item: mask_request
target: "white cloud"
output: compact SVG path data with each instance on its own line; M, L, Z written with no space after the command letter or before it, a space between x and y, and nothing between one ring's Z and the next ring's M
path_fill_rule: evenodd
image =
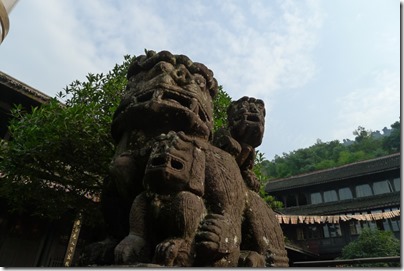
M240 4L230 0L222 0L219 5L221 9L221 13L228 19L227 23L229 23L231 27L235 27L234 28L242 31L245 30L246 22L246 16L242 6Z
M34 85L46 92L55 92L75 79L81 79L89 72L106 72L126 54L142 54L144 48L158 50L165 49L189 55L193 60L207 64L215 73L219 81L234 98L246 95L263 97L276 90L302 86L314 76L316 68L310 54L316 43L316 30L321 24L321 12L313 1L299 2L283 2L278 13L274 11L274 5L270 5L265 1L240 2L224 1L207 5L205 2L195 1L186 4L176 2L170 3L155 1L136 3L132 1L105 1L87 0L73 6L70 1L31 0L33 1L19 3L18 9L24 9L25 15L19 16L27 19L36 32L32 33L30 50L34 53L27 55L29 63L37 63L37 71L55 79L45 83L43 79L36 81ZM31 34L20 33L22 40ZM21 51L27 51L28 47L22 47ZM57 82L64 82L62 86ZM28 78L25 74L22 78Z
M20 2L12 14L12 31L2 47L0 55L7 67L0 64L0 70L7 72L34 87L52 96L75 79L84 80L86 73L106 72L112 68L114 64L122 62L124 54L142 54L144 48L152 49L156 47L165 48L168 43L169 32L163 19L156 14L152 4L140 4L129 1L125 3L112 1L84 1L74 4L69 1L32 0ZM7 47L7 42L13 43L13 47Z
M397 105L400 98L400 81L399 72L383 71L379 71L369 75L373 79L371 87L357 89L337 100L337 104L340 109L337 114L336 125L336 129L334 133L334 138L342 139L347 138L352 138L352 133L359 125L371 130L380 130L384 127L392 124L399 119L400 113L400 109Z
M240 26L240 33L234 32L228 29L225 34L221 36L228 51L224 54L233 56L220 63L217 68L220 73L221 83L234 94L235 98L245 95L267 97L275 91L282 89L288 89L300 87L307 83L315 75L316 69L315 64L312 58L312 52L317 42L317 30L321 25L322 20L321 10L311 1L304 4L297 6L297 2L282 2L281 11L281 16L273 17L267 21L267 27L263 29L262 26L257 30L255 18L250 17L246 20L237 19L237 23L244 21L244 25ZM264 2L254 1L256 6L260 5L264 10L260 18L269 17L272 12L269 7L265 8ZM256 8L252 7L253 14L256 14ZM236 14L236 18L241 17Z
M273 12L271 8L268 8L268 5L262 1L250 0L248 3L250 10L252 14L259 22L263 23L267 23L273 15Z

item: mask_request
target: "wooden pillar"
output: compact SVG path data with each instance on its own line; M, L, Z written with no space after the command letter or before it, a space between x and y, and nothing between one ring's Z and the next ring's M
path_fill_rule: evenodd
M64 261L63 263L65 267L70 267L73 260L76 247L81 227L82 223L82 217L81 213L79 213L77 219L74 221L71 234L70 237L67 247L65 256Z

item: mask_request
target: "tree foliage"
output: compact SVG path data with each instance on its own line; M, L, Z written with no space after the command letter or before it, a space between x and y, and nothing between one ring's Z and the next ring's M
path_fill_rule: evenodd
M34 107L30 113L24 112L21 106L17 106L12 112L13 118L9 125L11 141L2 141L0 152L0 171L4 174L0 188L0 196L9 200L11 210L24 211L53 219L57 219L69 212L74 213L81 209L91 214L86 216L89 220L96 213L93 198L99 194L102 182L107 173L109 164L114 148L110 134L110 125L112 121L112 116L118 104L120 96L126 85L126 72L133 57L125 56L122 65L116 65L108 74L88 74L85 81L74 81L48 103L38 107ZM65 104L60 103L57 98L65 100Z
M264 200L273 210L277 210L283 208L283 203L280 201L276 200L274 196L268 195L265 190L265 184L268 179L268 177L265 172L264 169L265 161L264 154L258 151L257 151L254 165L253 169L254 173L260 182L261 186L260 187L259 194Z
M400 146L401 132L401 126L400 121L396 121L395 123L391 125L392 130L390 135L384 138L382 143L385 150L393 153L395 152L399 152L400 150L401 144Z
M213 101L214 107L214 130L216 131L217 129L225 127L227 124L227 109L230 104L232 100L228 93L224 91L222 86L220 85L218 90L219 90Z
M345 246L342 250L342 254L341 258L343 259L366 258L377 257L400 256L400 241L395 237L391 231L382 231L377 229L365 228L359 236L358 239L352 242ZM357 267L383 267L400 266L399 263L370 263L368 264L362 264L354 265Z
M354 141L346 140L342 143L337 140L326 142L322 142L319 138L315 144L309 147L296 150L289 153L285 153L281 156L277 156L271 161L263 161L263 172L271 179L284 178L313 171L335 167L355 162L379 157L398 152L400 151L400 122L398 121L391 125L391 133L388 135L376 137L373 132L360 126L352 133L356 136Z

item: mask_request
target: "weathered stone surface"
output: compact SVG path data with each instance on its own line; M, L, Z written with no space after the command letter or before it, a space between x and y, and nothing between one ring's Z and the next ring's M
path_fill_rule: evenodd
M256 192L259 185L252 171L256 148L262 141L265 111L263 101L245 97L229 106L229 129L222 131L222 142L219 133L214 137L217 142L213 144L213 98L217 91L217 83L212 72L202 64L192 62L188 57L164 51L157 53L149 50L145 55L138 57L128 70L128 85L120 105L114 115L112 134L117 144L116 153L113 159L110 177L106 179L102 199L102 203L105 220L110 236L107 240L93 244L84 254L82 264L126 265L191 266L231 267L240 266L288 266L288 261L284 245L282 232L273 212ZM111 246L115 250L111 256Z
M260 188L260 182L252 171L256 154L254 149L261 144L264 133L265 123L265 109L264 102L261 100L245 96L231 103L227 111L228 119L228 124L227 128L220 128L215 134L213 144L228 152L234 156L240 168L241 173L246 184L253 191L258 192Z

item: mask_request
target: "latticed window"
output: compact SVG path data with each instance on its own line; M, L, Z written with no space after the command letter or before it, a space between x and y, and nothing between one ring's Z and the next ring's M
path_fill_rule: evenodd
M319 225L309 225L306 231L306 239L319 239L324 237L323 230L321 226Z
M373 185L373 190L375 195L381 194L388 193L392 192L393 190L389 181L387 180L383 180L385 181L374 182Z
M372 195L372 191L370 185L368 184L362 184L364 185L360 185L356 186L355 191L356 189L356 197L361 197L370 196Z
M393 180L394 186L395 191L401 191L401 182L400 178L396 178Z
M396 232L399 231L400 231L400 217L394 217L396 218L388 219L386 220L390 222L392 231ZM391 208L392 211L400 209L398 208ZM391 210L389 209L385 209L386 212Z
M362 230L359 222L357 221L350 221L349 226L350 230L350 234L353 235L358 235L360 234Z
M324 202L329 202L338 201L338 197L336 191L334 190L328 190L330 191L325 191L323 197L324 195Z
M358 221L352 220L354 221L350 221L349 227L350 225L350 234L353 235L358 235L362 232L362 228L360 222ZM355 215L359 215L361 213L355 213ZM353 213L348 213L348 215L350 215Z
M296 230L297 240L304 240L304 232L302 228L297 228Z
M352 199L353 197L351 189L348 187L344 187L346 188L342 188L338 190L339 195L339 199L342 200Z
M327 238L341 237L342 235L341 229L339 224L325 224L323 227L324 237Z
M324 202L322 200L322 196L320 192L315 192L317 193L312 193L311 196L311 204L316 204Z
M338 237L342 236L342 234L340 224L329 224L329 229L331 238L332 237Z
M377 228L377 223L374 221L350 221L350 231L351 235L357 235L361 233L364 228L368 228L375 229ZM366 212L362 213L360 212L356 212L355 215L360 215L369 214ZM382 211L380 210L374 210L370 212L373 213L379 213Z

